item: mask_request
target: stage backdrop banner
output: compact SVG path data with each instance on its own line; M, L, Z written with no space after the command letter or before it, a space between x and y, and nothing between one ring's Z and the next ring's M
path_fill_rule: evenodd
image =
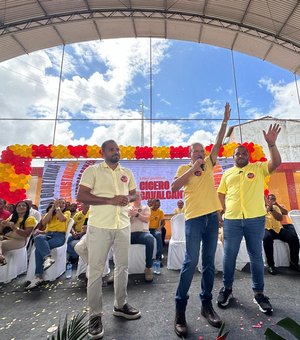
M137 184L137 190L141 192L144 200L156 198L161 200L161 208L167 214L171 214L177 205L177 201L184 198L182 189L175 193L171 191L171 185L177 170L180 165L189 163L188 159L180 160L173 160L124 160L120 161L121 165L132 170ZM80 179L83 171L89 166L102 161L96 160L82 160L76 161L72 160L68 161L46 161L44 166L40 200L40 209L43 214L46 208L54 199L63 198L71 202L76 202L76 195ZM218 186L223 172L227 169L233 166L233 159L223 158L225 159L219 159L217 164L214 169L215 186Z

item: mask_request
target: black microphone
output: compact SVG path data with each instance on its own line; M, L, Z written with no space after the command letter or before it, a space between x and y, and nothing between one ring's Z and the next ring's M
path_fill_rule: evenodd
M203 172L205 169L205 164L204 163L200 165L200 166ZM200 159L203 159L203 157L201 156L197 157Z
M238 174L244 173L243 172L241 169Z

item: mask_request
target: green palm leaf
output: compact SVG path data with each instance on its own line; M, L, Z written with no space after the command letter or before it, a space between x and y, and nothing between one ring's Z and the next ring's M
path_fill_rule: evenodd
M300 339L300 325L292 319L288 317L287 317L277 322L277 326L278 325L289 331L292 334L298 339Z
M86 315L85 311L84 313L80 313L75 315L70 321L68 325L68 319L67 315L66 315L62 329L61 328L59 324L56 334L57 335L52 335L51 340L81 340L85 338L88 332L87 329L87 320L85 320Z

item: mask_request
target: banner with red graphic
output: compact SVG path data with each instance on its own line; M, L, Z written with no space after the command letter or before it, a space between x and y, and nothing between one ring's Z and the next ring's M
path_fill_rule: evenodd
M121 165L132 170L137 184L137 190L141 192L143 200L154 199L161 199L161 209L167 214L171 214L177 206L177 201L184 198L182 189L177 192L171 192L171 185L178 167L183 164L187 164L190 160L175 160L170 159L166 160L121 160ZM57 198L63 198L70 202L76 202L76 195L80 179L83 172L90 165L101 162L98 160L76 161L72 160L70 161L46 161L44 167L41 191L40 200L40 209L43 213L50 202ZM228 158L221 158L218 162L214 169L215 186L218 186L222 175L225 170L233 166L233 160Z

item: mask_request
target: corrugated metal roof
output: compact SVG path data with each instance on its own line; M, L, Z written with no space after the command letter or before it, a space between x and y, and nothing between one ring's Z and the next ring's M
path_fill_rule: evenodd
M185 40L214 45L234 50L268 61L300 75L300 1L296 0L121 0L0 0L0 62L17 56L57 45L99 39L127 37L151 37Z

